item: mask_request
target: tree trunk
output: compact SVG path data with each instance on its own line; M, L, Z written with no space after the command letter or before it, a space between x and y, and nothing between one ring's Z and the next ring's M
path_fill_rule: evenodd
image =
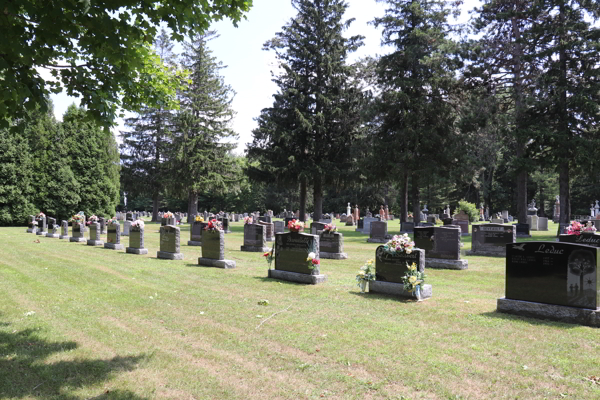
M559 184L560 206L560 214L559 223L568 224L570 221L570 203L569 172L569 163L565 160L560 163L558 167L559 171Z
M300 183L300 198L299 219L301 221L305 221L306 207L307 185L306 178L301 178Z
M152 220L152 222L157 222L158 220L159 197L159 193L157 189L153 194L152 200L153 200Z
M412 176L412 194L413 212L413 216L414 226L420 226L420 196L419 181L417 173L413 171Z
M188 195L188 212L187 223L190 223L194 215L198 214L198 193L191 191L190 191Z
M323 197L322 178L321 174L316 173L313 178L314 182L313 187L314 209L313 214L313 220L318 221L321 219L322 213Z
M545 205L545 199L544 190L543 186L540 186L539 190L540 194L540 205L539 209L540 211L539 216L541 217L545 217L545 209L544 211Z
M404 170L402 177L401 187L400 212L401 212L400 219L401 222L407 222L408 208L408 177L409 179L408 171Z

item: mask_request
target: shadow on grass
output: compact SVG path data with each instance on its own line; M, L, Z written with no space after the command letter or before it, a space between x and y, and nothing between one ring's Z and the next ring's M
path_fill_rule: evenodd
M77 348L77 344L72 341L58 342L49 342L39 337L37 331L32 329L10 332L0 331L0 398L27 398L46 399L79 400L78 396L69 393L69 392L110 379L119 372L132 371L144 357L140 356L116 357L109 359L58 361L47 363L43 360L55 353L73 350ZM92 399L143 400L133 392L117 390L118 391L107 391ZM0 326L6 326L11 325L3 322Z
M521 321L529 323L531 325L542 325L555 327L560 328L574 328L580 325L575 324L543 319L512 314L504 313L494 311L492 312L485 312L480 314L481 316L489 318L505 320L506 321Z
M260 280L264 282L277 283L288 285L291 286L306 286L311 284L297 282L293 282L271 278L267 276L261 277L255 276L251 279Z
M370 292L362 293L352 290L354 291L348 291L349 294L363 298L381 299L388 300L394 300L401 303L415 303L418 301L414 299L382 293L372 293Z

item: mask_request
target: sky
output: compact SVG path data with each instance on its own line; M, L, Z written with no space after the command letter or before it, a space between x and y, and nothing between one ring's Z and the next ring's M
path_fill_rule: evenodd
M252 141L252 130L257 126L254 119L259 116L261 110L272 105L273 97L278 88L271 80L271 71L276 69L274 52L262 50L263 44L274 36L296 13L289 0L254 0L254 5L247 15L247 19L239 23L237 28L228 20L219 21L210 27L219 33L220 37L209 42L213 55L227 67L220 71L226 84L230 85L236 93L232 105L236 113L232 126L239 136L236 153L242 154L247 144ZM349 6L346 13L346 19L354 18L355 20L345 34L346 37L359 34L365 36L364 45L349 57L350 62L363 57L383 54L387 51L380 47L381 31L369 24L374 18L384 15L386 5L375 0L346 0ZM52 96L56 118L61 120L68 106L73 103L79 104L78 100L62 93ZM467 16L466 10L472 9L478 0L465 0L461 20L465 20ZM120 125L114 128L113 132L119 143L119 131L124 129L120 120Z

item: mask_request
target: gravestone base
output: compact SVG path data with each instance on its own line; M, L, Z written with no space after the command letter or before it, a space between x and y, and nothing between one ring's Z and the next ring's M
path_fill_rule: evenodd
M475 251L471 250L466 252L466 254L470 256L473 255L477 256L496 257L506 257L506 250L504 249L501 251L496 252L492 251L483 251L479 250Z
M89 239L91 240L87 240L87 245L90 246L101 246L105 243L101 240L93 240Z
M54 233L48 233L44 236L52 238L58 238L61 236L57 233L53 234Z
M214 267L226 269L232 269L236 267L236 262L232 260L218 260L200 257L199 259L198 257L198 264L202 266Z
M198 241L191 241L191 240L187 242L187 245L190 246L202 246L202 242Z
M369 243L387 243L391 238L391 236L387 234L385 238L368 238L367 241Z
M425 264L426 268L448 269L461 270L468 269L468 260L455 260L443 259L431 258L425 257Z
M319 252L319 258L332 259L347 259L348 257L347 253L336 253L322 252L323 251Z
M326 281L326 275L322 274L316 275L305 274L280 270L272 269L268 269L268 277L270 278L288 281L293 282L313 284L317 284L322 283Z
M37 230L36 231L36 235L46 235L48 232L47 231Z
M123 248L124 248L122 244L108 243L104 243L104 247L105 249L118 250L123 250Z
M59 235L59 239L69 239L69 236L67 235Z
M584 325L594 327L600 327L600 309L588 309L541 303L501 298L497 300L497 311L505 313L527 317L552 320L562 322Z
M409 298L416 299L416 296L414 292L406 291L403 284L390 282L380 281L372 280L374 281L369 281L369 293L380 293ZM432 297L432 285L426 284L421 287L421 299L424 300Z
M178 260L182 260L183 258L183 254L181 253L172 253L168 252L158 251L157 254L157 258L161 259Z
M241 251L250 252L263 252L263 253L271 250L271 249L267 247L253 246L246 246L242 245L240 249Z
M85 237L69 237L69 241L72 242L86 242L87 240L86 241Z
M148 253L148 249L144 248L127 247L125 250L126 250L126 253L141 255L149 254Z

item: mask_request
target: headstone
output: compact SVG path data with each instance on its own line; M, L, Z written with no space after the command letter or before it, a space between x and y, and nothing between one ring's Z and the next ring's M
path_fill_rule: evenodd
M46 217L44 216L38 216L36 219L37 224L36 235L43 235L45 236L47 232L47 226Z
M460 227L451 225L450 226L432 227L414 227L414 240L416 248L425 249L426 263L426 267L450 269L468 269L468 261L460 258L461 237L460 232Z
M299 232L276 233L275 246L275 269L268 269L268 276L272 278L295 282L314 284L323 283L327 276L320 274L320 265L314 265L314 268L309 268L308 256L311 252L315 254L315 260L319 260L320 256L319 240L319 236L307 234Z
M371 228L369 240L368 238L366 242L373 243L384 243L389 240L389 236L387 230L387 222L383 221L375 221L370 223L370 230Z
M157 258L163 259L176 260L183 260L183 255L180 251L180 228L173 225L167 225L165 226L161 226L160 231L160 249L157 253Z
M346 218L346 226L354 226L354 219L352 215L348 215Z
M100 223L101 227L101 232L102 234L106 234L107 232L106 223L106 219L102 217L100 217L98 222Z
M69 239L70 242L86 242L86 240L84 236L85 229L85 225L82 223L77 222L73 221L72 226L72 235Z
M344 250L343 238L343 234L336 232L333 233L321 232L319 241L320 245L320 258L331 259L347 259L348 257Z
M577 244L586 245L594 247L600 247L600 234L596 234L592 232L585 232L579 235L574 235L562 234L558 236L560 242Z
M261 221L258 221L258 224L261 225L265 226L266 230L266 240L267 242L271 242L274 241L274 227L272 223L265 222Z
M120 243L121 235L120 228L122 227L118 221L114 224L109 221L107 225L107 239L104 244L104 248L114 250L122 250L124 246Z
M480 225L473 225L472 244L472 250L466 253L469 255L478 255L485 256L506 257L506 244L512 243L516 243L516 231L515 227L511 225L493 224L482 224Z
M508 219L509 215L509 214L508 210L503 210L501 213L501 217L504 219Z
M176 225L176 221L174 216L172 217L165 217L161 218L161 226L171 225L174 226ZM207 220L207 218L204 219Z
M29 233L35 233L37 229L37 223L34 216L33 215L29 215L28 224L28 228L26 232Z
M274 234L279 233L284 233L285 231L285 225L284 221L275 221L273 222L274 230Z
M231 231L229 228L229 218L227 216L219 218L219 220L222 224L224 234L225 233L231 233Z
M266 245L266 226L258 224L244 224L244 245L241 246L240 250L250 252L265 252L270 250Z
M122 236L129 236L129 234L131 226L132 221L131 220L128 220L124 221L124 228L122 234Z
M400 233L413 233L414 231L414 222L401 222L401 226Z
M126 221L133 221L133 213L131 212L127 212L126 215Z
M229 269L237 267L235 261L225 259L225 249L224 230L212 230L210 231L205 231L203 235L202 246L202 256L198 260L198 265Z
M548 218L544 217L538 217L538 230L541 231L548 231Z
M517 237L527 238L531 237L529 230L529 225L527 224L518 223L514 226L516 226L516 233Z
M260 216L256 219L259 221L263 222L272 223L272 218L270 216L266 216L266 215L264 216Z
M89 226L89 240L87 240L87 245L92 246L102 246L105 244L104 243L101 239L101 226L99 222L92 222Z
M370 234L370 225L373 221L374 222L379 220L376 218L370 217L366 217L362 219L362 229L359 225L358 229L355 230L362 233Z
M132 226L130 230L129 241L129 246L125 248L126 253L135 254L141 255L148 254L148 249L144 248L144 236L145 226Z
M492 218L490 222L493 224L503 224L504 222L504 220L499 218Z
M375 260L376 266L375 270L377 278L369 283L369 292L382 293L411 298L417 298L413 292L405 291L402 278L408 270L408 265L415 263L419 271L424 271L425 265L425 251L421 249L415 249L409 254L402 252L388 253L383 246L379 246L376 250L376 256ZM432 293L432 289L431 285L426 284L421 287L421 295L422 299L431 297Z
M59 237L59 239L69 239L68 230L68 223L66 220L62 220L61 223L61 233Z
M598 278L598 248L579 244L548 242L528 242L507 245L505 298L498 299L498 311L539 318L549 319L600 327L600 282Z
M319 222L312 222L311 225L311 234L315 235L319 235L324 228L326 224L327 223Z
M528 206L527 215L531 216L536 215L538 210L536 207L535 203L535 199L532 199L532 201Z
M429 223L435 224L436 222L436 217L433 215L429 215L428 214L426 222L427 221Z
M202 246L202 238L203 230L207 225L207 223L202 221L194 221L190 224L190 240L187 242L188 246Z
M454 216L454 220L455 218L454 224L458 225L461 229L461 235L464 236L469 236L470 234L469 232L470 218L468 214L467 215L463 209L459 213Z
M537 215L528 215L527 218L528 224L530 228L530 231L538 231L538 225L539 219Z

